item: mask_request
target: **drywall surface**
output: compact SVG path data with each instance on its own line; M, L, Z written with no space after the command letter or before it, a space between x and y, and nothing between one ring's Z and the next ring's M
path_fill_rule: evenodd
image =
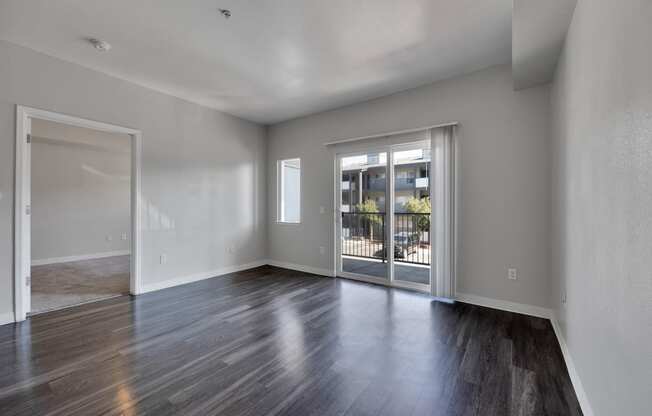
M5 42L0 42L0 236L0 314L13 312L13 239L15 124L16 104L24 105L138 129L142 131L142 221L143 235L142 279L145 286L185 276L196 275L247 263L265 258L266 232L266 193L265 189L266 161L265 127L141 87ZM167 264L160 264L160 254L167 254Z
M36 119L32 121L31 158L31 253L32 261L44 260L75 256L88 256L115 251L128 252L130 248L130 186L131 140L129 135L108 133Z
M332 151L325 146L324 142L386 132L403 130L450 121L459 121L460 201L460 245L457 290L464 293L538 306L548 306L549 298L548 254L549 240L549 88L545 86L514 92L510 66L499 66L464 76L347 107L270 126L268 141L268 222L268 250L271 260L333 271L334 242L333 219L334 197L334 163ZM276 224L276 160L301 157L302 177L302 224ZM518 281L507 280L507 269L511 266L518 268ZM325 247L325 253L320 255L320 247ZM320 215L320 207L327 211Z
M578 1L564 49L557 69L553 90L553 175L552 301L564 337L595 415L649 415L652 402L652 73L652 54L649 49L652 38L652 3L648 0L630 0L615 2L611 0ZM567 301L564 305L561 300L565 294Z

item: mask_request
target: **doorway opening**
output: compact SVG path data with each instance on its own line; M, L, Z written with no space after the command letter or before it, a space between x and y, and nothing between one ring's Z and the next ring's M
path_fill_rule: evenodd
M123 295L139 293L139 245L140 239L138 223L140 174L140 131L35 109L19 106L17 110L16 185L16 234L15 289L16 321L20 321L31 315Z

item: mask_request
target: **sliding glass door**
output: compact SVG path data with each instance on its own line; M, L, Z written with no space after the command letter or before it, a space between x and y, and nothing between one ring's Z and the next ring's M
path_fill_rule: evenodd
M338 209L337 228L337 272L343 277L426 291L430 291L431 279L431 214L430 193L431 157L429 141L423 141L418 143L374 148L364 152L337 155L337 203Z
M399 282L404 282L408 285L430 285L431 243L430 235L431 213L430 190L431 155L429 146L419 145L401 146L394 149L393 154L393 216L394 266L394 281Z
M388 260L386 251L387 229L387 152L379 151L343 156L339 158L340 183L339 188L340 236L340 271L352 277L358 276L389 280Z

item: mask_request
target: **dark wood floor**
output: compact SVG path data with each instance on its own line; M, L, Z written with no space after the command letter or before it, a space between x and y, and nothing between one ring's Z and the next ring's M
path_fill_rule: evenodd
M36 316L21 324L0 326L0 415L216 415L576 415L581 413L549 321L460 303L453 305L436 302L424 295L339 279L322 278L268 266L131 298L126 296Z

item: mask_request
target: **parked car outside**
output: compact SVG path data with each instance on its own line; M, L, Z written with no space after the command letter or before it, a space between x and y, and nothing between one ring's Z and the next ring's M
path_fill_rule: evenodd
M400 232L395 234L394 239L395 254L395 258L406 258L409 254L416 253L419 245L419 232Z

